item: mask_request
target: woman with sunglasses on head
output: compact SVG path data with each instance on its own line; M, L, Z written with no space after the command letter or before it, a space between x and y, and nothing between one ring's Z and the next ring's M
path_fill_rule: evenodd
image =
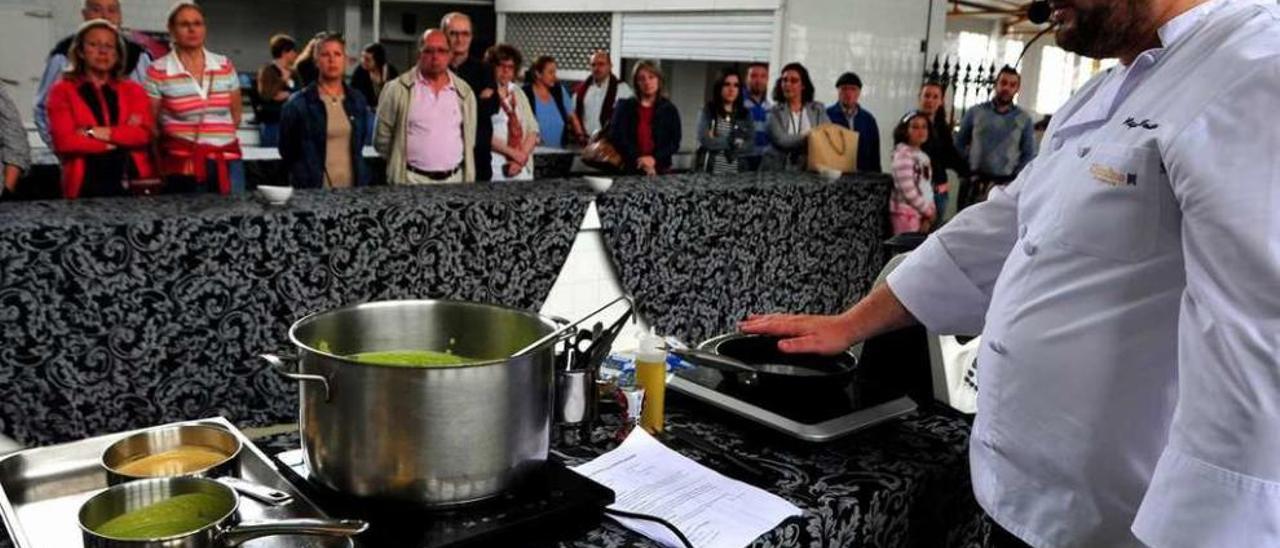
M317 80L292 96L284 106L281 121L279 151L293 187L302 188L342 188L367 185L370 175L361 153L369 140L367 105L364 95L344 83L346 64L346 46L343 36L337 33L326 33L318 38L313 46L313 59L317 69Z
M750 113L744 106L741 78L736 72L729 71L722 74L713 85L713 96L700 113L697 130L699 145L695 161L695 170L718 174L743 172L740 162L739 153L753 142L754 126Z
M168 27L174 50L152 63L147 72L146 89L151 99L160 130L159 146L161 170L166 177L166 193L218 192L224 194L243 192L246 183L237 131L242 116L242 102L238 74L230 59L206 49L207 28L202 8L190 1L177 3L168 14Z
M117 28L106 20L94 19L83 24L75 35L69 51L67 72L51 89L46 104L53 150L62 163L61 189L64 198L121 196L129 193L128 182L154 178L154 169L149 155L154 126L150 103L144 89L138 84L123 77L126 47Z
M775 170L805 170L807 164L808 136L813 129L827 120L824 104L814 100L815 89L808 71L802 64L793 62L783 67L774 95L775 105L770 113L767 126L772 145L768 155L768 168Z

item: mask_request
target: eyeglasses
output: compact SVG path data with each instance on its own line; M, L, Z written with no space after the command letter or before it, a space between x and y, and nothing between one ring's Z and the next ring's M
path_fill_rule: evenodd
M784 83L801 83L802 79L798 77L785 77L781 79Z
M447 55L452 53L450 48L431 48L425 47L420 50L421 53L426 54Z
M82 45L85 50L110 51L115 51L118 45L113 43L87 42Z
M459 37L468 36L466 37L472 36L472 32L468 30L469 31L458 31L450 30L445 33L449 36Z

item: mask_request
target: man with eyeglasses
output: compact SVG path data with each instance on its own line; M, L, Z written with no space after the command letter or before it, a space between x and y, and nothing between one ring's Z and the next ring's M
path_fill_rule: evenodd
M473 151L476 161L476 181L488 181L492 179L491 144L492 131L491 118L499 108L492 68L479 59L470 56L471 44L474 36L472 23L470 17L460 12L450 12L441 19L441 29L446 33L451 51L450 68L455 74L463 79L476 93L477 111L475 145Z
M46 105L49 90L63 74L68 64L68 55L74 35L65 38L57 43L49 55L44 73L37 90L34 107L34 121L41 139L48 146L52 147ZM84 21L99 19L106 20L119 29L122 24L122 13L119 0L85 0L81 12ZM153 61L143 47L126 38L125 72L133 80L140 83L146 80L146 68Z
M387 177L391 184L427 184L472 182L476 180L474 148L476 140L477 98L466 81L448 69L453 51L443 30L430 29L421 37L419 62L415 70L409 70L386 85L378 104L374 147L387 161Z

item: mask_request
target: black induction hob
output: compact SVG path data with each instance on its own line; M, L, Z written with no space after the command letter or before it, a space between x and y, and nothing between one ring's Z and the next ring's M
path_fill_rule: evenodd
M765 386L748 386L713 369L699 367L692 369L679 371L670 379L669 388L693 399L799 439L814 442L830 441L916 410L916 404L901 391L871 379L861 371L856 371L852 381L844 385L820 386L801 392L790 390L775 390Z
M489 500L445 510L427 510L404 503L372 501L343 495L307 479L306 465L302 463L300 451L295 450L277 455L286 477L329 515L362 519L370 522L370 529L356 538L356 546L384 548L448 548L503 546L554 546L558 541L571 539L601 524L603 508L615 501L613 491L568 469L559 462L549 461L540 473L512 491Z

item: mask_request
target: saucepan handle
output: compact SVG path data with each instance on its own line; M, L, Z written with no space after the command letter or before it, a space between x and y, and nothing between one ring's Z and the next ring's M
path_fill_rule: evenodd
M260 357L268 363L278 373L290 379L300 382L311 382L320 383L324 390L324 398L327 403L330 399L330 384L326 377L319 375L305 374L296 372L296 366L298 362L298 358L293 356L287 356L283 357L275 354L261 354ZM285 360L292 361L295 365L294 370L288 369L285 364Z
M227 528L219 535L223 546L234 547L257 538L279 535L315 535L339 537L350 537L365 531L368 527L367 522L360 520L301 519L291 519L261 522L247 522Z

